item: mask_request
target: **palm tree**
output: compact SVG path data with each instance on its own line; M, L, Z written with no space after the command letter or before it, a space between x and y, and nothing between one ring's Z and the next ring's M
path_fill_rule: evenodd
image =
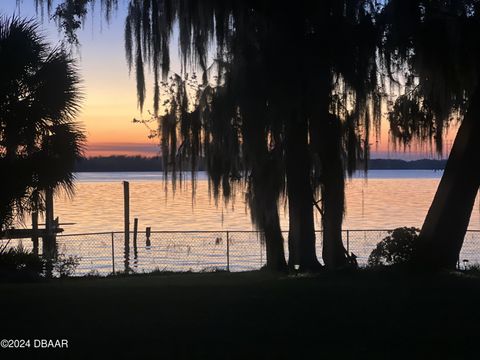
M21 216L24 212L43 210L45 192L52 192L59 188L72 192L74 187L73 176L74 163L82 154L85 138L80 126L74 119L79 110L81 97L76 66L73 61L62 48L51 49L39 33L37 25L33 22L14 17L10 19L3 16L0 20L0 67L2 71L0 75L0 165L1 171L0 224L3 229L10 225L15 215Z
M391 72L397 70L399 66L408 69L412 75L407 79L404 94L398 99L390 116L392 134L403 142L414 141L433 141L440 154L442 150L443 129L455 118L459 118L461 122L442 178L421 230L418 256L416 260L420 266L432 268L455 268L480 184L480 169L477 164L480 151L480 86L480 47L477 40L480 33L480 0L449 1L391 0L384 12L386 39L383 49L387 66Z

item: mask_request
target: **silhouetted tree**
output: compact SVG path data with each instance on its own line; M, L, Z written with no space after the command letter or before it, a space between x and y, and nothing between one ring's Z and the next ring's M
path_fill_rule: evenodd
M37 25L33 22L14 18L0 17L0 167L1 171L0 214L0 225L2 230L11 224L15 214L20 216L26 211L43 210L43 193L61 187L70 192L73 190L73 171L75 162L81 155L85 138L79 125L73 120L79 109L81 97L79 90L79 81L74 63L61 48L51 49L39 34Z
M343 203L343 182L334 180L343 178L341 157L330 155L347 143L350 156L346 162L351 167L358 152L358 125L363 122L364 140L368 144L369 115L379 115L378 99L373 96L371 106L362 101L375 81L375 44L381 45L382 60L392 80L390 92L395 93L397 85L401 93L390 116L392 135L406 142L414 140L431 141L441 151L443 130L453 114L463 119L441 182L420 234L419 261L434 267L453 267L459 254L479 184L479 169L475 167L479 132L476 116L479 52L477 43L479 2L475 0L420 0L299 2L292 6L269 1L211 1L197 2L192 0L138 1L132 0L126 26L126 47L129 64L135 64L139 105L143 106L145 92L143 64L147 58L152 62L155 76L154 109L158 109L160 69L164 77L169 72L169 44L175 21L179 23L180 50L185 68L191 63L198 64L205 73L208 49L215 36L218 57L226 62L232 75L238 69L252 71L252 64L257 64L257 83L265 85L268 113L282 118L277 145L284 152L293 144L299 144L299 148L291 146L296 156L283 156L292 161L290 168L305 169L301 171L289 171L288 162L284 167L291 175L311 173L313 163L314 181L287 180L290 207L301 198L299 209L306 209L306 198L318 188L322 189L325 263L345 263L344 248L338 239ZM57 14L61 24L73 36L80 19L85 15L85 4L93 0L76 1L70 0ZM342 88L343 83L348 85L343 94L355 89L354 99L361 101L353 106L344 96L332 97L332 89ZM384 31L379 39L374 33L374 13L381 11ZM311 228L310 210L296 216L292 207L290 217L302 219L306 227ZM312 251L312 231L300 240ZM332 103L335 108L345 110L344 116L330 117ZM116 4L116 0L104 0L107 15ZM343 127L350 133L341 140L334 140ZM296 235L303 233L291 228L292 246ZM291 188L296 184L302 188L299 192ZM364 145L365 156L369 145ZM72 5L80 5L80 11Z
M184 67L190 62L197 61L204 73L204 84L210 80L205 66L210 39L215 31L217 38L216 48L220 66L217 75L225 84L208 106L201 108L201 125L211 134L202 136L220 151L208 151L217 167L210 172L214 184L229 189L228 180L233 178L231 163L241 143L244 160L242 168L254 185L264 190L256 191L250 186L250 195L268 191L273 192L271 199L277 203L280 186L270 186L272 177L287 178L290 221L289 242L290 264L299 264L303 268L317 268L313 214L314 191L321 189L323 202L324 248L324 261L331 268L346 265L346 254L341 237L344 197L344 151L348 153L350 170L359 154L358 130L360 120L368 128L368 114L379 113L376 98L367 97L376 86L375 57L376 35L372 17L373 11L366 2L324 2L320 4L303 3L292 9L281 4L225 2L220 4L213 1L196 5L186 2L174 2L171 9L160 1L161 10L150 8L141 2L131 2L127 26L127 59L136 64L137 84L144 82L141 53L150 53L153 57L152 63L164 70L163 57L168 58L168 46L162 47L163 42L168 44L173 20L178 18L180 25L180 46L182 50ZM286 169L269 176L263 172L265 186L261 185L259 169L269 168L267 158L274 158L278 170ZM259 209L253 211L256 224L263 224L261 218L272 218L261 211L277 210L276 206L270 207L262 200ZM162 122L162 128L171 124L170 134L175 134L176 121ZM177 114L185 102L178 100L173 113ZM176 137L162 137L170 140L170 148L176 144ZM139 106L144 102L144 93L139 91ZM192 133L183 133L183 139L190 139ZM337 94L337 104L333 104L333 94ZM342 140L345 128L349 136ZM348 123L353 126L342 126L341 121ZM149 42L156 35L160 40ZM154 90L155 97L160 95L160 91ZM373 104L367 108L368 99ZM154 100L156 110L159 102ZM238 132L242 135L240 142Z
M324 237L324 262L332 268L345 265L348 259L340 237L344 203L344 168L352 169L359 154L361 132L365 141L368 136L370 119L379 121L378 97L373 93L377 84L375 53L376 36L374 18L377 8L374 1L303 1L292 6L274 1L227 1L213 0L200 2L187 0L167 1L145 1L131 0L129 6L125 29L125 45L129 66L135 68L139 108L143 108L145 97L144 62L151 64L154 76L154 113L159 112L161 79L166 80L170 64L169 46L175 23L179 25L179 46L184 71L194 65L198 66L203 74L202 85L206 95L199 111L187 111L188 101L176 101L174 110L161 123L164 153L177 154L177 147L190 145L205 153L210 165L209 172L215 195L222 187L223 195L228 197L231 180L236 181L238 177L238 155L242 158L241 169L249 185L249 205L263 204L251 212L259 228L272 227L276 231L266 231L267 251L270 243L280 247L284 240L269 240L271 233L277 239L281 234L276 215L272 216L266 213L277 212L277 204L286 179L290 218L289 244L291 264L297 263L303 268L317 268L313 214L314 194L319 190L322 194ZM85 16L87 1L65 1L56 11L58 21L72 38L78 22ZM208 86L209 78L207 67L209 50L214 46L218 67L217 82L223 82L223 86ZM254 198L267 191L271 193L259 202ZM117 1L103 1L108 10L115 5ZM203 139L204 146L198 146L199 139ZM269 253L283 254L283 249ZM181 131L177 139L177 124ZM268 176L263 169L271 169ZM168 161L175 167L176 161Z
M420 233L418 253L415 260L422 266L433 268L454 268L458 259L480 183L480 169L478 165L478 155L480 151L480 87L480 46L478 42L480 31L480 2L475 0L443 1L403 0L391 0L385 9L384 18L386 36L383 48L387 67L393 73L408 72L404 82L404 94L399 97L390 116L392 134L405 143L415 140L432 142L441 154L444 129L452 120L458 118L461 122L442 178Z

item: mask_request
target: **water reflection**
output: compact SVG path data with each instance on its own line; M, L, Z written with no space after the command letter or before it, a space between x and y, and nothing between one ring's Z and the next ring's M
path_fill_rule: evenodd
M188 231L203 230L252 230L249 214L245 204L244 192L240 191L228 205L221 200L217 207L209 196L207 180L198 180L195 202L192 203L190 182L186 181L182 189L178 189L176 193L164 191L164 182L157 180L151 181L152 176L139 175L137 181L131 172L128 176L130 183L130 197L131 217L138 218L141 223L155 231L168 230ZM420 172L421 177L414 178L410 170L370 174L370 179L356 178L348 181L346 188L346 211L344 225L344 229L385 229L403 226L421 226L438 184L440 174L436 172ZM123 201L121 180L112 178L122 176L117 173L109 177L102 175L97 179L90 176L78 183L76 194L72 200L62 195L56 199L56 212L62 222L75 222L75 225L65 227L67 233L74 233L104 231L120 231L123 227ZM477 201L469 228L480 229L480 206ZM288 229L288 218L284 206L280 206L280 214L282 229ZM110 178L108 182L101 182L97 180ZM317 213L317 226L320 220Z

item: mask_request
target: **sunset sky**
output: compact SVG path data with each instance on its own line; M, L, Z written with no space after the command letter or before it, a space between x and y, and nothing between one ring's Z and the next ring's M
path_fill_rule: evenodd
M118 10L109 24L94 11L93 19L90 13L83 29L78 33L81 46L73 55L78 58L78 63L83 81L83 90L85 94L85 99L79 119L85 126L88 140L87 156L119 154L153 156L158 154L158 139L148 139L148 130L144 125L132 123L132 119L142 117L137 107L135 77L129 75L125 58L123 37L124 31L125 7L126 1L120 1ZM392 147L388 141L388 124L382 123L382 133L379 144L372 138L372 157L393 158L404 158L408 159L429 156L427 152L413 148L414 153L392 153ZM28 18L40 18L40 14L36 14L33 0L23 0L18 8L15 0L1 0L0 5L0 13L9 16L15 14ZM58 44L62 37L53 21L48 20L46 13L41 28L51 44ZM143 117L148 117L148 111L151 107L152 102L150 96L153 88L150 75L150 80L147 84L147 96ZM172 69L179 69L173 56ZM451 141L447 140L445 147L449 148ZM424 153L419 156L418 151ZM172 55L177 55L173 50Z

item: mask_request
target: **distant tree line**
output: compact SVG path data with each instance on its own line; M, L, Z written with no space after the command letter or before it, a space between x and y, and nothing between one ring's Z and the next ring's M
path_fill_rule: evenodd
M134 171L163 171L162 159L159 157L126 156L108 156L106 157L97 157L83 158L78 161L75 166L75 172L111 172Z
M144 171L163 171L162 157L123 156L103 156L84 158L77 161L75 165L75 172L114 172L135 171L139 172ZM445 168L446 160L425 159L408 161L397 159L370 159L368 162L368 168L372 170L441 170ZM206 171L205 158L198 158L197 171Z
M370 159L368 162L368 169L373 170L434 170L444 170L447 160L424 159L408 161L397 159Z
M125 155L115 155L113 156L107 156L85 157L78 160L75 165L75 172L113 172L136 171L163 171L164 169L162 157L127 156ZM198 171L204 171L205 168L204 159L200 158L197 163Z

